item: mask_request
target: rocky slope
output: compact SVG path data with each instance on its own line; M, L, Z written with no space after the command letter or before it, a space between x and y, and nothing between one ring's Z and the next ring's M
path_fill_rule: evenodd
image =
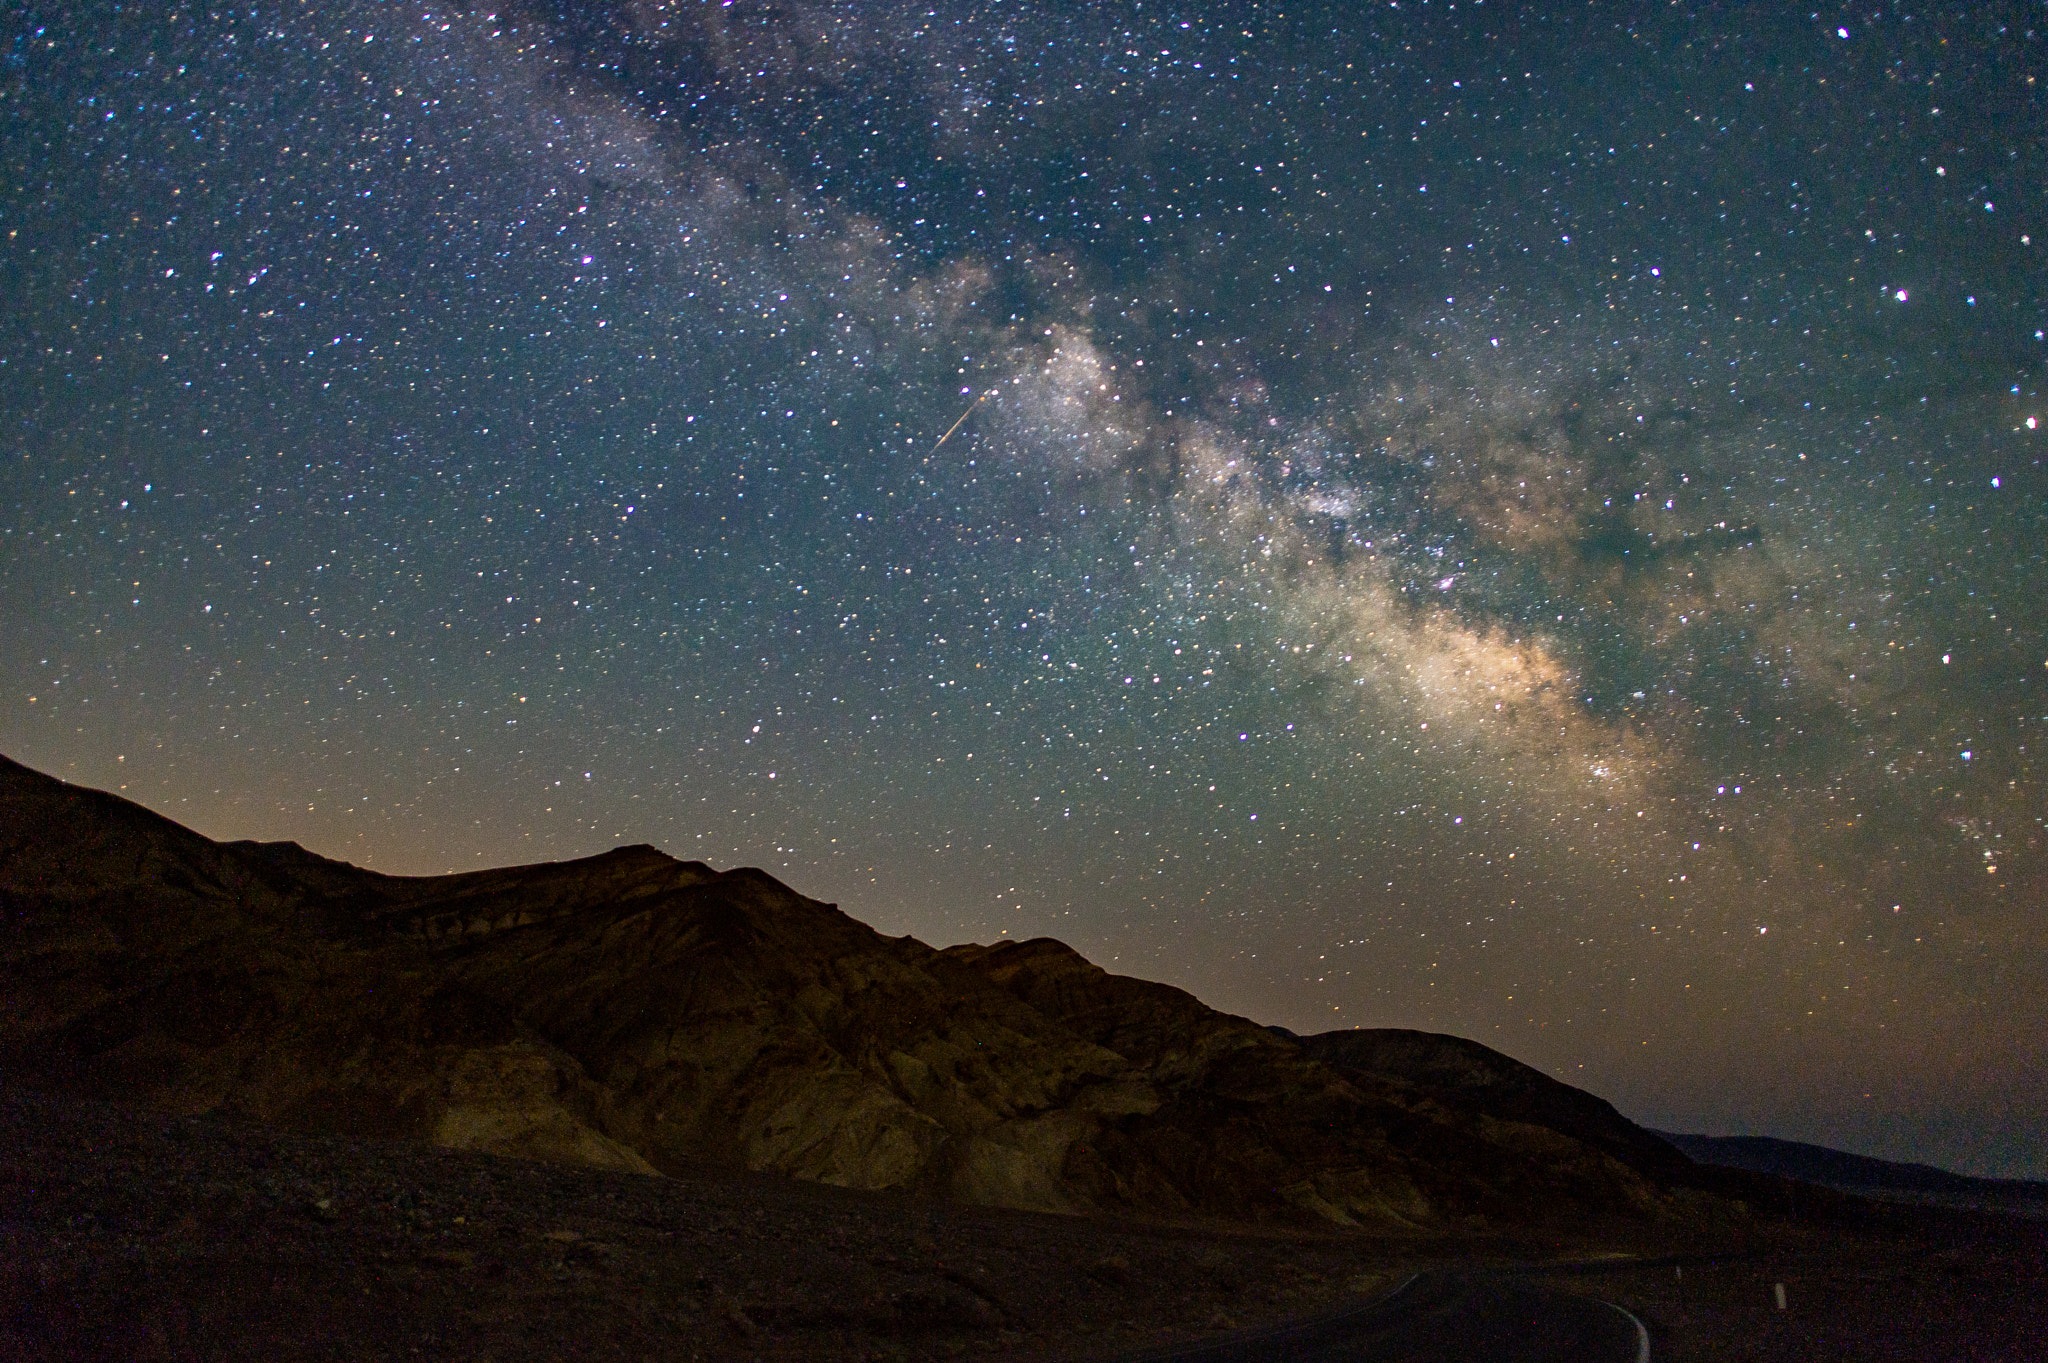
M646 1172L725 1164L856 1188L904 1188L1019 1209L1306 1221L1397 1228L1716 1217L1714 1201L1680 1187L1601 1114L1522 1078L1522 1099L1478 1105L1333 1037L1298 1039L1213 1010L1166 986L1110 975L1053 940L941 949L882 935L752 869L721 872L640 846L568 863L419 879L379 876L288 844L215 843L115 796L75 788L0 758L0 1075L15 1084L250 1117L315 1131L407 1137L453 1147Z
M1533 1125L1557 1131L1604 1152L1652 1178L1685 1180L1693 1175L1690 1159L1663 1137L1627 1120L1609 1103L1480 1044L1461 1038L1406 1029L1351 1029L1298 1038L1306 1052L1351 1077L1392 1081L1453 1109L1500 1121Z

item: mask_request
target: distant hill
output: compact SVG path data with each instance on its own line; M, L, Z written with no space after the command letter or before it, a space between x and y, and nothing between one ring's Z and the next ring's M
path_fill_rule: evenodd
M753 869L722 871L641 846L562 863L432 877L381 876L286 844L217 843L112 794L78 788L0 758L0 1081L192 1112L218 1111L295 1127L641 1171L724 1165L860 1188L911 1188L971 1202L1032 1209L1427 1229L1587 1224L1598 1217L1700 1226L1743 1213L1685 1183L1683 1159L1600 1102L1471 1042L1410 1032L1294 1038L1210 1008L1178 988L1110 974L1052 939L935 949L908 937L889 938Z
M1610 1103L1474 1041L1408 1029L1351 1029L1300 1038L1310 1055L1345 1072L1396 1080L1448 1107L1558 1131L1595 1147L1651 1177L1684 1179L1691 1161L1665 1139L1625 1119Z
M2048 1216L2048 1182L1968 1177L1920 1163L1891 1162L1816 1145L1768 1137L1722 1137L1658 1132L1658 1136L1699 1163L1779 1176L1855 1193L1901 1201Z

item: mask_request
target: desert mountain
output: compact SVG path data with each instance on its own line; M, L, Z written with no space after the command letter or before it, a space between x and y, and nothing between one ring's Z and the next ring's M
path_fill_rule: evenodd
M1003 1207L1412 1227L1702 1215L1709 1201L1663 1177L1685 1159L1594 1099L1471 1043L1416 1033L1338 1033L1299 1039L1209 1008L1178 988L1111 975L1051 939L943 949L883 935L753 869L721 872L641 846L565 863L433 877L388 877L320 857L291 844L216 843L112 794L77 788L0 758L0 1075L10 1084L125 1099L185 1112L218 1110L297 1127L643 1171L721 1164L859 1188L908 1188Z

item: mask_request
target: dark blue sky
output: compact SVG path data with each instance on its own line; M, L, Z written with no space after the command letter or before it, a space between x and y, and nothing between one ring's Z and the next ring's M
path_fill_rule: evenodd
M1474 1036L1675 1129L1764 1132L1986 1172L2048 1176L2043 731L2048 729L2043 253L2048 187L2041 6L1661 10L1633 28L1619 6L736 3L15 7L0 69L0 751L73 780L111 787L217 837L285 838L386 871L430 872L579 855L638 841L720 865L755 864L883 929L941 942L1052 934L1108 965L1290 1028L1408 1025Z

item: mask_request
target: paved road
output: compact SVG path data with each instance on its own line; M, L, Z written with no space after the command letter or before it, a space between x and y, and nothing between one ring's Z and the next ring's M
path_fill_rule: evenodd
M1419 1275L1392 1293L1367 1305L1272 1331L1246 1333L1207 1344L1132 1356L1129 1363L1413 1363L1470 1363L1649 1363L1648 1335L1632 1315L1600 1301L1551 1291L1514 1275L1433 1271Z

